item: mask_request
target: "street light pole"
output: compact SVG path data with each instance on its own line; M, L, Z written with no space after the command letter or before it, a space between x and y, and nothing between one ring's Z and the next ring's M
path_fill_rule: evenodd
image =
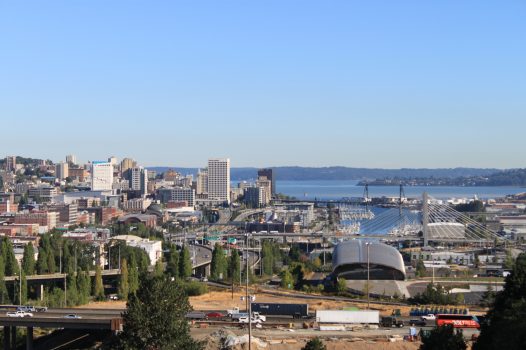
M249 336L249 350L251 350L251 336L252 330L251 317L252 319L251 310L251 301L249 297L249 293L248 289L249 285L249 253L248 248L249 240L249 236L248 232L245 232L246 238L245 251L246 249L246 299L247 303L246 307L248 314Z
M368 242L366 243L367 249L367 301L368 309L370 309L370 257L369 252L370 242Z
M22 303L22 266L20 266L19 273L20 271L19 286L19 304L21 307Z

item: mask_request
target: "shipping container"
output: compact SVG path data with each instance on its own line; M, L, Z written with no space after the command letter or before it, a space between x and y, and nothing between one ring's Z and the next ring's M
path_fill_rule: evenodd
M327 323L350 324L379 324L379 311L355 311L333 310L317 310L316 313L316 321L320 323Z
M304 318L308 317L308 304L297 304L275 303L252 303L252 311L257 312L263 315L292 317L293 318Z

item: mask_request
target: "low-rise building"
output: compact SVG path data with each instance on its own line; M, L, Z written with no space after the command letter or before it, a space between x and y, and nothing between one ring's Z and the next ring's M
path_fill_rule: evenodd
M41 185L41 186L30 188L28 191L28 196L37 202L41 202L45 203L47 202L51 202L55 196L57 196L58 192L56 187L51 186L47 185Z
M187 202L189 206L195 206L195 191L190 188L174 187L176 188L162 188L158 190L158 199L163 203L183 201Z
M131 235L121 235L112 237L113 240L125 241L127 245L133 247L137 247L144 250L147 254L150 260L150 263L153 267L162 257L162 241L149 241L151 240L141 238L137 236Z
M124 224L131 225L141 223L145 225L147 227L152 228L156 227L157 218L158 217L154 215L140 214L131 214L120 217L118 220L119 225L120 224Z
M30 212L26 211L26 212L17 213L14 217L14 224L39 224L40 228L39 232L46 232L49 230L54 229L57 225L58 217L58 213L54 212L44 211L32 211Z
M133 212L142 212L146 210L151 204L153 200L141 198L134 198L136 199L131 199L123 202L122 204L122 208L124 211Z
M78 205L74 203L69 204L52 204L47 207L48 211L53 212L57 212L59 215L59 222L63 224L70 225L76 225L78 218Z

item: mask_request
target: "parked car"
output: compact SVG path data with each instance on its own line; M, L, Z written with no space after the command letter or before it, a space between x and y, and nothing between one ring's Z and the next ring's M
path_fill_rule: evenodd
M396 317L390 316L385 316L387 317L382 317L380 321L380 325L383 327L387 327L391 328L392 327L396 327L400 328L404 327L404 325L403 321Z
M191 311L186 314L186 318L188 319L195 320L202 320L206 319L206 314L203 312L195 311Z
M206 318L211 319L215 319L224 318L225 316L225 315L219 312L211 312L207 314L206 313Z
M82 316L75 314L67 314L69 315L65 315L64 318L67 319L82 319Z
M8 312L5 314L9 317L22 317L20 318L29 317L33 317L33 314L29 312L23 311L15 311L13 312Z
M427 321L434 321L436 320L436 316L433 314L429 314L422 316L421 319Z
M263 322L263 320L261 318L252 316L254 317L251 318L251 323L258 324ZM249 323L249 321L248 316L244 316L239 318L239 323Z
M425 320L419 319L412 319L409 321L409 325L412 326L426 326L427 324Z

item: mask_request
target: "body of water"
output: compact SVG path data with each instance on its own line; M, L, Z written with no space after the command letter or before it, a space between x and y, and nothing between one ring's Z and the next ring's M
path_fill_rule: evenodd
M317 181L276 181L277 193L281 193L301 199L311 200L315 199L328 200L336 200L345 197L363 197L364 186L357 186L358 181L332 180L319 180ZM476 196L481 199L485 199L503 197L508 195L526 192L526 188L518 187L491 187L487 186L475 187L443 186L407 186L403 188L407 197L412 198L421 197L424 191L431 196L438 199L461 198L472 198ZM399 186L369 186L369 197L399 197Z

